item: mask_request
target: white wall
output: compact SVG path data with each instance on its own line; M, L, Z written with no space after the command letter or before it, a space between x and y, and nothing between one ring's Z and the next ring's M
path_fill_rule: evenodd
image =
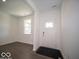
M27 0L27 1L33 9L34 13L33 17L34 15L33 20L33 27L34 25L33 30L33 51L37 50L39 46L39 13L38 8L37 10L35 3L34 5L34 1L31 0Z
M8 43L14 42L17 41L17 18L8 14L5 13L3 12L0 12L0 21L1 23L0 24L2 23L2 24L8 24L8 27L5 28L7 32L8 31L8 34L3 37L0 37L0 45L7 44ZM2 22L1 21L2 20ZM5 26L7 26L5 25ZM2 22L3 22L3 23Z
M24 20L30 19L29 18L33 21L33 17L31 16L26 16L24 17L18 17L18 41L21 42L28 43L29 44L33 44L33 22L32 24L32 34L24 34Z
M79 59L79 6L78 8L79 4L79 0L65 0L63 1L62 12L61 10L62 14L61 16L62 18L62 34L63 46L63 50L65 55L65 59Z

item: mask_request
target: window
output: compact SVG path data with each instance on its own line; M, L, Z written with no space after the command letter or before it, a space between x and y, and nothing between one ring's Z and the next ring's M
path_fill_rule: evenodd
M45 25L46 28L53 28L54 26L55 25L51 22L46 22Z
M31 34L31 19L27 19L25 20L24 21L24 34Z

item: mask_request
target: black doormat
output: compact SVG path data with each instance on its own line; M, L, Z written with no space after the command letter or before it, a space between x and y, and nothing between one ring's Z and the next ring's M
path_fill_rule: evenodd
M41 55L47 56L52 58L56 59L60 58L63 59L63 57L60 51L61 50L51 48L43 47L39 47L36 52L37 53Z

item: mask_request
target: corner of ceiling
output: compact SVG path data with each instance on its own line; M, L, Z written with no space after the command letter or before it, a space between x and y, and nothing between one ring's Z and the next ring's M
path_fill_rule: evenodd
M35 12L39 12L34 3L32 0L27 0L27 3L29 3L33 9L34 11Z

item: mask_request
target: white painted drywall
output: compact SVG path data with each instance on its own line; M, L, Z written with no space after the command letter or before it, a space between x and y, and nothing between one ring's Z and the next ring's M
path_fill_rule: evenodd
M33 32L31 34L24 34L24 20L27 20L30 18L33 21L33 19L32 16L24 16L24 17L18 17L18 40L19 42L24 42L24 43L33 44ZM33 25L33 24L32 25ZM32 26L33 27L33 26Z
M2 37L0 37L0 45L7 44L8 43L14 42L17 41L17 18L8 14L5 13L3 12L0 12L0 22L1 22L0 24L2 23L2 24L8 24L8 27L5 28L7 32L8 31L8 34ZM0 33L0 34L2 34ZM2 21L1 21L2 20ZM2 22L3 22L3 23ZM6 25L5 26L6 26Z
M33 30L33 51L36 51L38 49L39 45L39 13L38 9L34 3L34 1L32 0L27 0L27 1L33 9L34 10L34 14L33 17L34 15L33 20L33 27L34 25Z
M62 12L61 10L62 14L61 16L62 20L62 26L61 24L62 28L62 34L63 46L63 50L65 55L65 59L79 59L79 6L78 8L79 4L79 0L64 0L63 3L62 8Z
M31 0L33 4L34 2L35 6L39 11L40 12L41 12L44 11L42 12L50 10L54 7L56 6L57 8L61 6L62 5L60 5L62 0Z

